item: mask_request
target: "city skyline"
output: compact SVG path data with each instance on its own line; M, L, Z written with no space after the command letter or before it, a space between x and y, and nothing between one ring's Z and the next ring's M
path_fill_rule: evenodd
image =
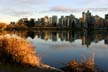
M96 14L102 17L104 17L104 15L108 13L108 4L107 0L75 0L77 1L69 0L67 1L63 0L58 0L60 1L54 0L34 0L36 1L32 0L1 0L0 5L0 22L4 22L9 23L11 21L16 21L21 18L25 17L30 18L38 18L46 16L58 15L56 16L67 15L72 14L76 16L77 17L81 17L81 13L84 11L90 10L95 16Z

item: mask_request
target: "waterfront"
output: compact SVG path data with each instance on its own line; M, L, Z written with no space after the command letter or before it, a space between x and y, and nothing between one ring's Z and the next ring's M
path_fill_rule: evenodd
M108 56L107 58L108 52L108 0L56 0L1 0L0 3L0 72L108 72Z
M108 71L107 67L108 67L107 61L108 61L107 55L108 53L108 36L107 31L103 30L89 31L55 31L49 30L47 31L37 30L35 31L11 31L4 31L0 33L2 35L8 34L13 35L13 34L21 37L28 40L30 42L31 42L36 49L36 53L41 57L42 63L44 63L54 67L59 68L63 67L69 62L74 59L80 61L85 58L89 59L88 58L93 54L94 54L94 59L95 63L100 70L104 70L106 72Z

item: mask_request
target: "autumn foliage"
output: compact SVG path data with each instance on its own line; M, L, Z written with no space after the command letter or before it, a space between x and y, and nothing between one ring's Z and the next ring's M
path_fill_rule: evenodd
M16 36L2 35L4 36L0 36L0 61L6 63L15 63L23 65L38 66L40 65L40 59L36 54L34 48L30 43L23 39Z

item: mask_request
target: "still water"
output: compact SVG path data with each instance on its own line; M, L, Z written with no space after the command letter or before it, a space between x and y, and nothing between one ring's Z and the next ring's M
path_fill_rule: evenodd
M74 59L80 61L84 59L82 58L87 58L87 59L92 55L94 55L94 59L95 63L99 69L104 70L106 72L108 72L108 32L106 31L101 31L97 30L99 31L29 31L19 32L15 32L13 33L21 37L25 38L30 42L31 42L36 49L36 53L41 57L42 62L51 66L53 66L57 68L60 68L64 66L69 62Z

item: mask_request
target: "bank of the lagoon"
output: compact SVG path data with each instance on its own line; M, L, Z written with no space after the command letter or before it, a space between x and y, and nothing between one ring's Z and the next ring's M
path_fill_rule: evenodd
M14 35L10 36L12 35L4 35L0 36L0 71L7 72L26 72L24 71L28 72L32 72L30 71L35 72L35 71L38 72L44 72L42 71L47 72L61 72L60 70L53 67L49 66L45 64L42 64L40 59L41 58L37 56L33 46L28 42L24 39Z

